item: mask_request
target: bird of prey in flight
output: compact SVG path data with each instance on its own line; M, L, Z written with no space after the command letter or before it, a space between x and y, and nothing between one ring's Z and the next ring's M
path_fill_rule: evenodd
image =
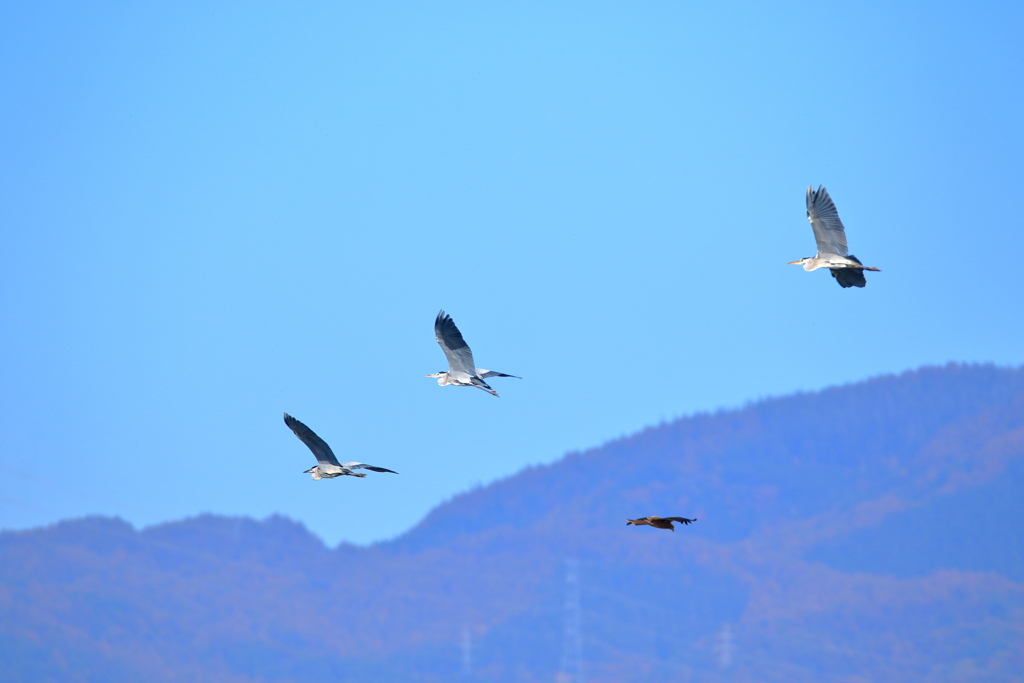
M670 517L664 518L656 516L650 516L638 519L627 519L627 525L647 525L661 529L668 529L674 531L673 521L686 525L696 521L696 518L692 519L688 519L683 517Z

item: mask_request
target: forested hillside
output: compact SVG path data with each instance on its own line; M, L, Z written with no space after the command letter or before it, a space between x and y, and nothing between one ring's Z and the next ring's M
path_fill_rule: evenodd
M581 663L587 682L740 681L1024 681L1024 369L949 365L761 402L736 410L678 419L461 495L438 507L406 535L376 546L327 548L300 525L280 517L261 521L204 516L141 530L113 518L78 519L42 529L0 533L0 679L13 682L217 681L238 682L574 681ZM697 523L671 531L625 526L625 519L648 515L697 517ZM577 566L576 581L566 580L567 567Z

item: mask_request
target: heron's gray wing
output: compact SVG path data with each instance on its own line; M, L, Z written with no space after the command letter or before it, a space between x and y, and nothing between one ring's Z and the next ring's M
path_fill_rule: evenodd
M866 281L863 269L857 268L829 268L831 274L844 289L853 286L862 288L866 286ZM849 259L859 264L862 262L854 256L849 254Z
M681 523L687 525L698 520L694 519L689 519L682 517L668 517L666 518L660 518L664 521L668 521Z
M447 357L450 373L462 372L470 376L475 375L475 365L472 353L461 334L449 315L442 310L438 313L435 323L435 332L437 341Z
M284 418L285 423L302 442L309 448L316 458L319 463L325 463L337 466L341 466L328 444L317 435L313 431L300 421L285 413Z
M503 377L522 378L508 374L476 368L476 375L480 378L484 379L492 377Z
M818 190L814 191L811 186L807 188L806 197L807 215L816 239L818 255L835 254L843 257L847 256L848 250L844 227L840 219L836 208L826 189L820 184Z
M357 462L347 462L341 464L341 466L352 470L359 469L366 469L377 472L398 473L389 469L388 469Z

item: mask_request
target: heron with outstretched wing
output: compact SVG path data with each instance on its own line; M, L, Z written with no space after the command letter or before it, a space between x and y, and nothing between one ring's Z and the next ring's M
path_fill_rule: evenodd
M365 473L356 472L353 470L364 469L379 472L397 473L392 470L357 462L350 462L340 463L327 443L303 423L284 412L284 422L302 442L307 446L317 459L319 464L303 473L311 473L314 480L344 476L366 477Z
M435 320L435 336L447 359L449 366L449 370L426 375L426 377L438 378L439 386L474 386L497 397L498 393L491 388L484 380L493 377L519 377L503 373L476 368L472 352L450 316L441 309Z
M788 264L802 264L805 271L812 271L823 267L827 268L842 288L866 286L864 271L869 270L878 272L879 268L864 266L856 256L849 254L844 227L834 203L825 188L819 184L818 190L808 187L806 193L807 216L814 234L818 253L815 257L806 257Z

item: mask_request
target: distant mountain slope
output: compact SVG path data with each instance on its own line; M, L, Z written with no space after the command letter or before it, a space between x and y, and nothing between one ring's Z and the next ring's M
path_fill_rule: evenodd
M137 531L117 520L90 518L25 532L0 533L0 659L4 681L360 681L547 681L558 680L566 645L567 591L578 590L582 653L588 681L1024 681L1024 369L951 365L760 402L742 409L680 419L461 495L432 511L415 529L389 543L329 550L299 525L278 517L261 522L205 516ZM625 526L625 518L651 514L697 516L698 522L673 532ZM567 583L565 559L579 560L578 583Z

